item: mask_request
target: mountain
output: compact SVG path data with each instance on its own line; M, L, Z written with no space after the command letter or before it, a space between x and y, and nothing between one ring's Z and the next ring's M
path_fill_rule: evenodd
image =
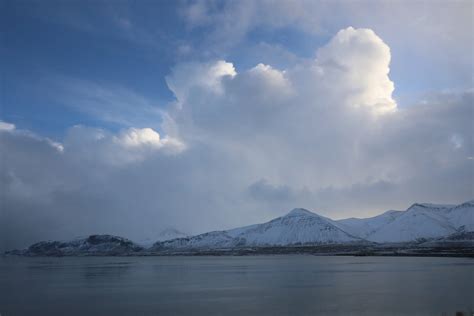
M233 248L239 246L239 240L231 236L225 231L214 231L189 237L181 238L165 241L159 241L154 244L151 249L153 250L174 249L205 249L228 248Z
M425 239L437 238L453 234L462 231L474 231L474 202L470 201L459 205L440 205L424 203L416 203L411 206L405 211L389 211L380 215L371 218L361 219L346 219L337 221L341 228L361 238L380 243L389 242L407 242Z
M44 241L36 243L24 250L14 252L14 254L20 254L30 256L70 256L93 255L120 255L136 253L144 249L142 247L125 238L109 235L92 235L86 238L81 238L66 242L58 241Z
M443 247L447 248L462 247L474 247L474 231L462 231L449 235L434 239L421 243L420 246L425 247Z
M346 231L354 235L364 239L368 238L371 234L375 233L379 228L390 223L403 213L402 211L389 210L389 211L371 218L352 218L344 219L336 221L339 226Z
M443 211L442 216L446 217L448 220L456 229L466 231L470 231L470 232L474 231L474 200L469 201Z
M299 244L340 244L356 242L360 242L363 240L344 231L332 220L321 216L304 209L299 208L293 210L284 216L277 218L265 223L248 226L225 231L219 231L208 233L186 238L180 238L168 241L155 243L154 249L180 248L184 249L205 248L226 248L248 246L258 247L265 246L283 246Z
M224 231L215 231L193 236L186 236L175 229L168 229L159 233L154 244L145 247L122 237L107 235L93 235L67 242L57 241L46 241L37 243L24 250L12 251L8 253L32 256L61 256L158 254L163 251L178 252L192 250L216 250L252 247L251 248L305 245L334 245L372 247L373 243L407 243L406 248L415 243L421 247L474 247L474 200L457 205L442 205L423 203L415 203L405 211L389 211L377 216L363 219L352 218L335 221L301 208L294 209L287 214L264 223L241 227Z
M180 238L188 237L189 235L178 230L172 227L168 227L157 234L155 236L139 240L137 243L142 246L147 248L152 246L155 242L160 241L165 241Z
M189 235L171 227L165 229L160 232L155 240L156 241L164 241L179 238L187 237Z
M266 223L250 226L244 229L240 228L228 231L230 235L246 240L246 244L252 246L277 245L303 244L312 243L343 243L359 241L361 239L351 235L340 228L330 219L316 214L304 209L299 208L293 210L284 216L277 218Z

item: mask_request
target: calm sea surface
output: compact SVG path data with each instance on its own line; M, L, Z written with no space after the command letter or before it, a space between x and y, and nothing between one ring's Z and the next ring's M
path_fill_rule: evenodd
M353 257L321 257L306 255L270 256L216 257L106 257L72 258L38 258L0 257L0 312L1 316L28 315L243 315L453 315L459 310L468 316L474 309L474 260L466 258Z

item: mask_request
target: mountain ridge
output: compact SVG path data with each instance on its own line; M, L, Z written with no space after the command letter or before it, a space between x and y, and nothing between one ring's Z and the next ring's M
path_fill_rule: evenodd
M35 243L26 250L16 251L16 254L33 255L98 255L134 254L146 252L181 251L193 249L198 250L233 249L249 247L278 247L301 246L344 245L361 245L399 243L418 243L430 241L435 241L439 244L450 244L451 236L471 236L474 231L474 201L472 200L456 205L445 205L425 203L414 203L404 211L390 210L376 216L368 218L350 218L338 220L333 220L303 208L295 208L284 215L263 223L250 225L227 230L206 232L202 234L156 241L148 248L139 243L135 243L125 238L108 235L92 235L86 238L76 239L69 242L50 241ZM182 233L174 229L172 233ZM474 243L469 238L467 243Z

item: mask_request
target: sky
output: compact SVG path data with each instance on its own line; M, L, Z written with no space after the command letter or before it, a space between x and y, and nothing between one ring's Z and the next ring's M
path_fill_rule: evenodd
M193 234L267 221L300 206L334 219L373 216L390 209L405 209L415 202L457 204L474 198L474 126L473 122L474 6L472 1L196 1L72 1L2 0L1 5L0 71L1 77L0 122L0 249L23 247L35 241L47 239L68 239L95 233L110 233L138 240L155 236L164 228L171 227Z

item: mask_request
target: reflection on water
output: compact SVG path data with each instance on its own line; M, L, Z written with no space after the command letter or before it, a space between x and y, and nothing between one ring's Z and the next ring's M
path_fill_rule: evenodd
M313 315L317 314L346 315L454 315L459 311L468 316L473 309L474 295L474 260L465 258L337 257L290 256L204 257L111 257L49 258L30 258L10 257L0 258L0 315L8 315L287 315Z

